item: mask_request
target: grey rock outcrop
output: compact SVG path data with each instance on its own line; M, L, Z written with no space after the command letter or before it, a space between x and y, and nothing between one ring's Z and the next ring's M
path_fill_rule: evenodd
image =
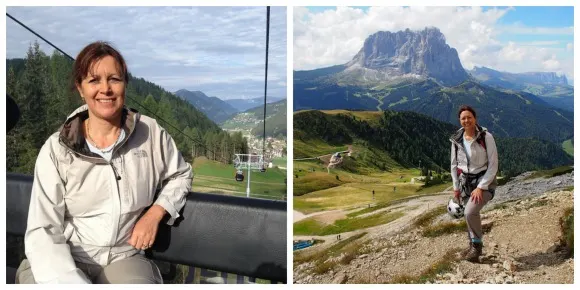
M363 71L367 74L374 71L374 78L381 77L386 80L398 77L410 76L422 78L433 78L445 85L458 85L469 78L460 61L456 50L448 45L444 35L436 28L432 27L419 31L412 31L408 29L396 32L381 31L371 35L365 40L364 45L351 61L345 65L349 68L343 73L351 73L355 71Z
M538 178L525 180L532 172L527 172L516 177L512 180L504 185L497 188L494 198L489 204L496 204L507 201L512 200L530 197L538 196L547 192L575 185L574 184L574 174L573 172L549 178Z
M554 72L531 72L527 73L522 73L521 75L525 77L531 82L539 83L550 84L569 85L567 79L565 75L558 76L558 74Z

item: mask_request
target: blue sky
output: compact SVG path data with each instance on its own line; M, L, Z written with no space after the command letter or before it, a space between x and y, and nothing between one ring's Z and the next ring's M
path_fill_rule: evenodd
M499 25L520 25L526 27L557 28L574 27L573 18L574 7L512 7L510 11L497 21ZM553 44L549 46L565 48L566 43L573 42L573 34L555 33L552 30L551 33L542 34L534 33L502 33L497 39L504 42L510 41L521 42L532 42L536 41L553 42L558 42L558 44Z
M574 78L573 67L573 7L337 7L295 7L293 16L294 26L294 70L310 69L345 63L349 61L360 49L366 37L378 31L397 31L406 29L421 30L427 26L434 26L439 28L445 36L448 44L457 49L461 62L465 68L471 69L475 66L485 66L507 72L552 71L566 75L570 81Z
M499 19L498 23L503 24L508 24L518 22L531 27L558 27L573 26L573 19L574 7L545 7L523 6L518 7L512 7L509 13L508 13ZM484 11L488 10L491 7L483 7ZM499 7L504 9L509 7Z
M264 93L264 83L266 32L266 7L7 7L7 12L74 57L87 44L96 40L108 40L126 57L131 74L155 83L172 92L179 89L200 90L208 95L225 99L261 97ZM269 67L268 76L268 96L286 97L287 54L286 7L272 7L270 18ZM38 39L6 16L6 58L24 57L29 45ZM54 50L38 38L42 49L49 54Z

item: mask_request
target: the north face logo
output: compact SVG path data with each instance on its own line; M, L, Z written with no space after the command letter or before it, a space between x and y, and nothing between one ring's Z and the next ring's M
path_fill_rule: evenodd
M142 158L147 158L148 156L147 152L144 150L142 150L138 149L134 151L134 156Z

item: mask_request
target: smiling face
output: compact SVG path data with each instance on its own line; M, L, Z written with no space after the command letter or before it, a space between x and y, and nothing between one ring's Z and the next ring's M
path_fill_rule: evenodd
M469 110L465 110L461 112L459 119L460 123L463 128L467 130L468 129L474 128L476 123L476 119L473 115Z
M93 117L109 121L115 121L119 118L124 105L125 91L126 84L120 70L120 66L112 56L107 55L91 64L88 74L82 80L77 86L77 89L87 104L92 118Z

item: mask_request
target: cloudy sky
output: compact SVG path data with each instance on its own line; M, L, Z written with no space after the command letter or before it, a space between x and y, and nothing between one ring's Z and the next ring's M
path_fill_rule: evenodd
M120 50L128 63L129 70L134 75L155 83L172 92L179 89L200 90L210 96L216 96L223 99L260 97L264 94L266 28L266 7L87 7L6 7L8 13L72 56L76 56L85 45L96 40L107 40ZM268 76L268 96L286 97L287 56L286 7L272 7L270 18L269 63ZM52 48L6 16L7 58L25 57L28 46L37 39L46 53L52 53Z
M412 30L421 30L427 26L438 27L445 36L448 44L457 49L461 62L466 69L471 69L475 66L484 66L507 72L549 71L567 75L570 85L574 77L573 66L573 7L417 7L294 7L293 23L294 27L294 70L305 70L346 63L360 50L366 37L378 31L399 31L408 28Z

